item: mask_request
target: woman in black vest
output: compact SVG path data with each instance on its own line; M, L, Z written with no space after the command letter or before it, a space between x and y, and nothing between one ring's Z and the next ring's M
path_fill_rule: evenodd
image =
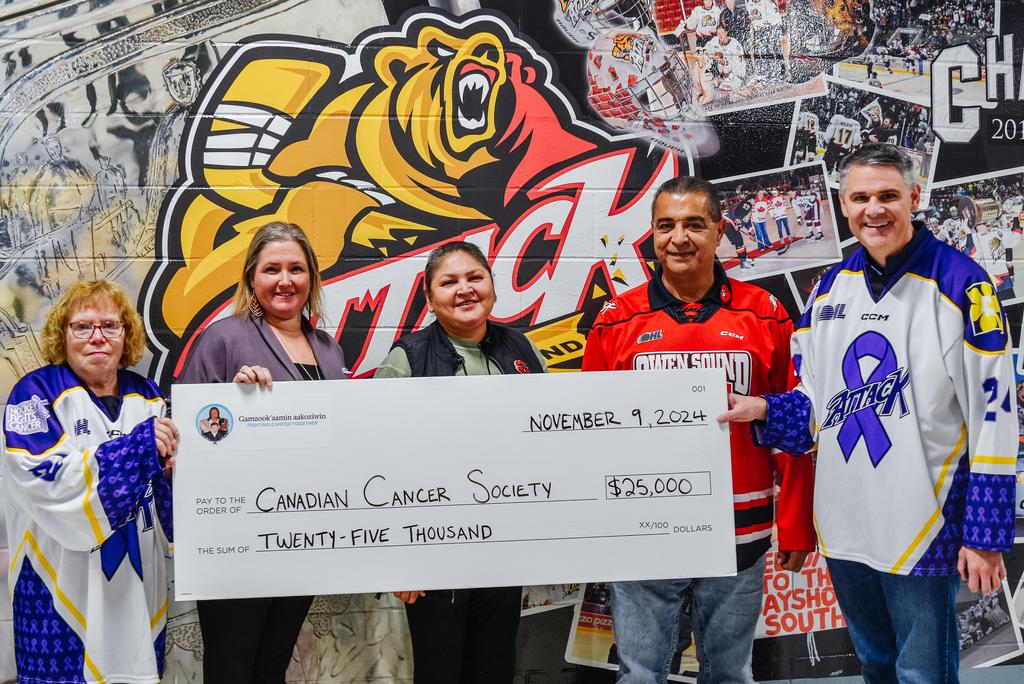
M496 299L491 270L485 257L475 245L465 242L450 242L431 252L424 271L424 291L429 309L437 318L432 324L399 340L374 374L378 378L500 374L546 372L545 362L538 349L520 332L488 320ZM515 676L515 645L521 605L521 587L439 590L395 592L405 604L413 644L415 684L510 684Z

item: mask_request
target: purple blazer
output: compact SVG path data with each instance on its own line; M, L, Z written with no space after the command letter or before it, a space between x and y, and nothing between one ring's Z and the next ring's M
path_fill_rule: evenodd
M242 365L259 365L268 369L274 381L304 380L268 323L262 318L257 319L245 314L215 321L200 334L189 354L177 382L186 383L202 383L231 382ZM303 329L325 379L343 379L347 377L343 353L336 341L324 331L315 329L303 318Z

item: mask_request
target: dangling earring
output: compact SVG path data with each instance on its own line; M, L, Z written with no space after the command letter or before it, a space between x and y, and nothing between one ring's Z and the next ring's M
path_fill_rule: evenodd
M254 293L250 295L249 310L250 314L255 318L262 318L264 315L264 310Z

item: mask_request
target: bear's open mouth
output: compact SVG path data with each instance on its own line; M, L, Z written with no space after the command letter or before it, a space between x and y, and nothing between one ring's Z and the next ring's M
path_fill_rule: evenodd
M492 86L491 82L482 71L472 71L459 77L455 85L455 131L457 135L466 135L478 132L486 126L486 105Z

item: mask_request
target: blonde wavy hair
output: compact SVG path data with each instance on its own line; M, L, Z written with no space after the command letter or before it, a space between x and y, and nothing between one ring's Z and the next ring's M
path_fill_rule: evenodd
M125 291L119 284L105 280L89 280L75 283L63 292L46 315L41 333L42 340L41 348L44 358L49 364L58 365L66 362L66 331L71 315L83 307L109 302L117 309L124 328L123 339L123 352L119 364L121 368L131 367L141 360L146 346L144 325L141 317Z
M261 226L254 235L247 251L243 271L234 296L233 315L248 315L250 302L254 297L252 285L261 252L268 243L280 241L293 241L299 245L305 256L310 279L310 288L308 297L304 307L307 317L323 319L322 291L320 271L317 257L304 231L297 224L281 222L272 222Z

